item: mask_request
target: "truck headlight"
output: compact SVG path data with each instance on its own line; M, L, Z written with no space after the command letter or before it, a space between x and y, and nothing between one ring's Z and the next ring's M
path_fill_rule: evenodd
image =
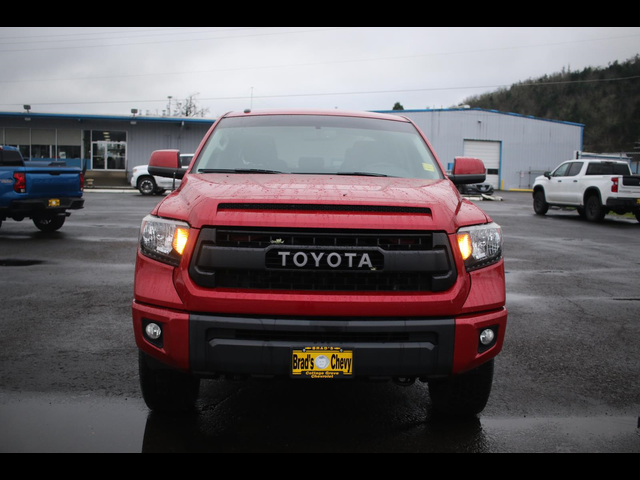
M143 219L140 236L140 250L142 254L153 259L175 266L178 266L187 244L189 236L190 228L187 223L158 218L150 215Z
M464 228L459 231L457 236L459 249L468 271L482 268L497 262L502 258L503 246L503 239L501 227L493 222L489 224Z

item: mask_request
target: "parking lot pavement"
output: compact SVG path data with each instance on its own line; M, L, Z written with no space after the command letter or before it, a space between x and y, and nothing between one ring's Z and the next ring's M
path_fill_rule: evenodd
M584 451L639 452L640 379L640 324L637 313L640 304L639 247L640 223L613 217L598 225L585 223L576 213L554 210L544 217L534 216L529 194L506 193L501 202L481 202L481 206L504 230L509 323L505 348L498 361L493 395L485 412L472 423L445 422L430 416L426 386L419 384L405 390L392 384L333 384L325 386L271 382L228 383L224 381L205 382L197 416L175 420L149 415L139 395L135 346L131 329L134 262L140 221L161 198L136 194L87 194L87 209L73 214L60 232L45 236L29 223L4 222L0 232L0 377L0 451L369 451Z
M510 323L504 355L501 360L503 375L498 374L498 381L510 383L503 393L518 391L531 399L514 407L523 415L537 415L550 412L567 415L584 414L606 415L616 411L627 411L631 416L640 403L640 387L635 379L640 378L640 357L634 352L640 339L640 324L636 310L640 304L639 247L640 223L610 215L603 224L590 224L580 218L575 211L552 210L545 218L533 215L531 196L526 194L504 194L505 202L483 202L482 207L501 224L504 230L508 307L510 311ZM510 402L508 396L502 405L493 402L495 415Z

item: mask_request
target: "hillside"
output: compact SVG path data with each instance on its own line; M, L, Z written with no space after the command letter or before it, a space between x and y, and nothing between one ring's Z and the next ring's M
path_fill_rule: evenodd
M584 124L585 128L584 150L594 152L632 152L636 142L640 142L640 55L622 63L615 62L604 68L586 68L581 71L565 71L535 79L530 79L500 90L469 98L463 102L474 108L482 108Z

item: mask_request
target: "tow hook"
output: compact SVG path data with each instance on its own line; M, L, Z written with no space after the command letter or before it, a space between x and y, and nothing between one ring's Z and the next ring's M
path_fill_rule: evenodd
M396 385L403 387L410 387L414 385L416 380L415 378L409 377L397 377L393 379L393 381Z

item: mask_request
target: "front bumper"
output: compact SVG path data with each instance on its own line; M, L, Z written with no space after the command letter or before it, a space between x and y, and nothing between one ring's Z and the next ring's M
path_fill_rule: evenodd
M450 318L385 318L371 319L349 318L268 318L209 315L192 315L133 302L134 326L138 347L146 353L172 368L182 370L204 378L223 375L244 377L259 376L277 377L291 375L292 350L317 346L328 346L353 351L355 377L387 379L398 377L429 378L448 376L473 369L498 355L502 349L507 321L507 311L503 308L487 313ZM144 327L150 322L161 324L163 331L162 342L152 342L144 335ZM497 334L495 342L487 348L479 344L480 331L491 327Z

